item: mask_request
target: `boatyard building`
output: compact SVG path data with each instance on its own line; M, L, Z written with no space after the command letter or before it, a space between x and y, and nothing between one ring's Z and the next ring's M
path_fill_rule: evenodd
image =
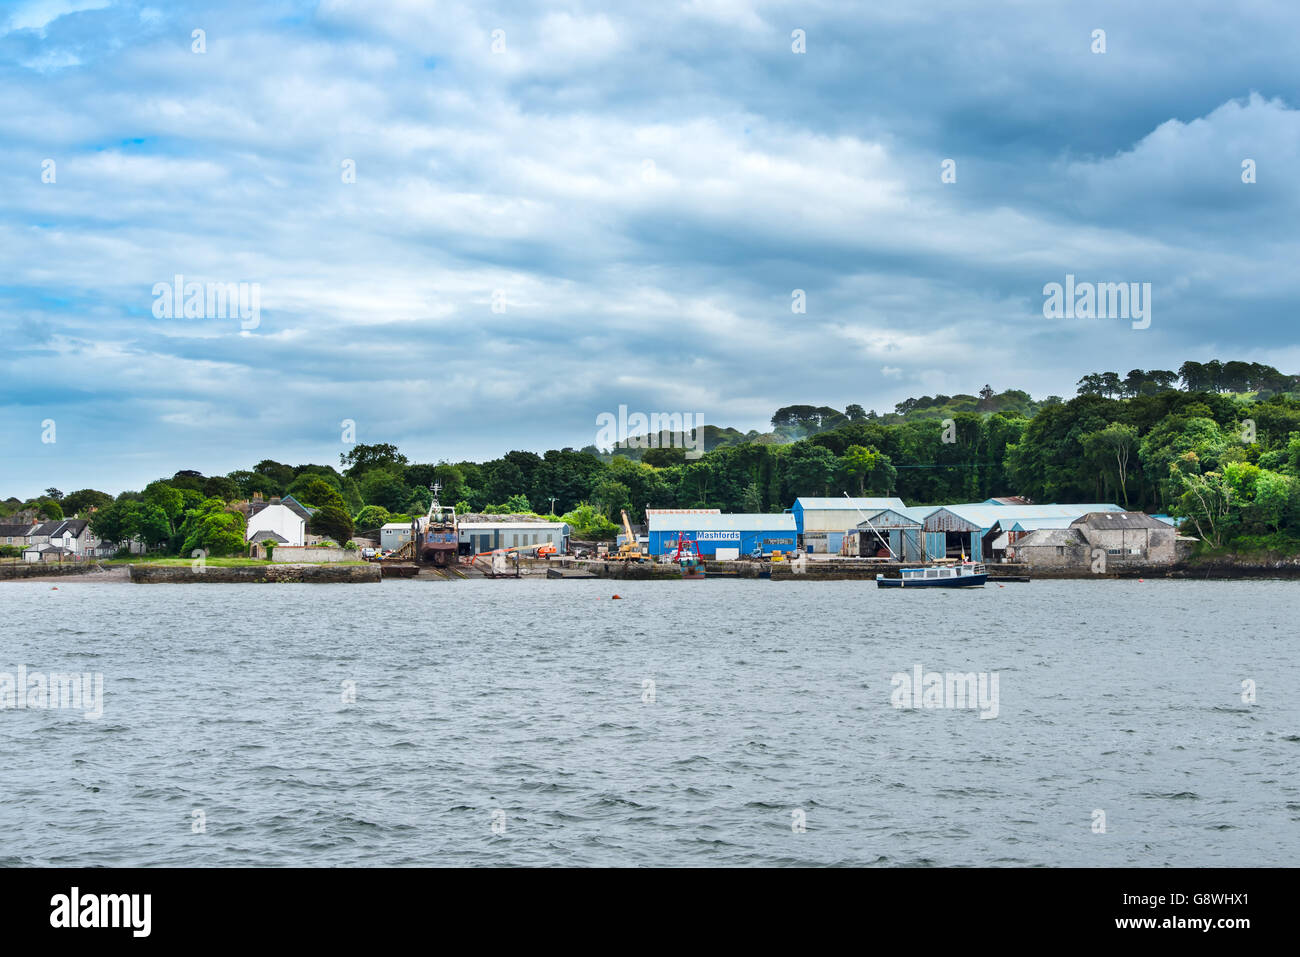
M679 542L693 542L702 556L723 560L756 555L770 556L777 551L788 554L796 548L797 525L792 513L742 514L653 514L649 516L649 549L652 556L660 556L675 550Z

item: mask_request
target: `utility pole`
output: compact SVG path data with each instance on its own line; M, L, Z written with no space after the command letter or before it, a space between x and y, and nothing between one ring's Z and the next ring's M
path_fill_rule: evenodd
M550 497L550 514L555 514L554 509L554 501L557 499L554 497Z

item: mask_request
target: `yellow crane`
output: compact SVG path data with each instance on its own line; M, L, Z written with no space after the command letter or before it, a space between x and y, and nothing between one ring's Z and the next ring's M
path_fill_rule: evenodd
M619 546L618 553L609 557L613 560L624 561L643 561L648 557L641 549L640 543L633 531L627 511L624 508L621 512L621 516L627 541Z

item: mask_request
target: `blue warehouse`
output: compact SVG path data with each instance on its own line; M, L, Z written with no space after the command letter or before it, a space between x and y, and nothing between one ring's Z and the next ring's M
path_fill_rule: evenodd
M796 518L790 513L771 514L649 514L649 549L652 556L660 556L675 551L680 537L684 540L694 542L703 557L716 557L719 549L727 550L736 549L739 555L752 555L758 552L767 557L777 550L788 554L796 548Z

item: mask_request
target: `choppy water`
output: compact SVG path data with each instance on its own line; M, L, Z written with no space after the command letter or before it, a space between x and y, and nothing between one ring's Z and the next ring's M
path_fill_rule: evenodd
M72 581L0 584L0 671L102 671L105 714L96 722L66 710L0 710L0 865L753 865L1294 865L1300 848L1300 670L1295 608L1300 586L1282 582L1042 582L963 592L883 592L866 583L516 581L386 582L381 585L147 586ZM925 670L999 673L998 717L982 720L976 710L903 710L891 706L892 674ZM1257 703L1242 703L1244 679L1256 681ZM1106 812L1106 833L1092 833L1096 809ZM343 682L355 682L356 704L343 703ZM195 809L203 811L206 832L194 834ZM791 829L796 810L805 814L806 832Z

